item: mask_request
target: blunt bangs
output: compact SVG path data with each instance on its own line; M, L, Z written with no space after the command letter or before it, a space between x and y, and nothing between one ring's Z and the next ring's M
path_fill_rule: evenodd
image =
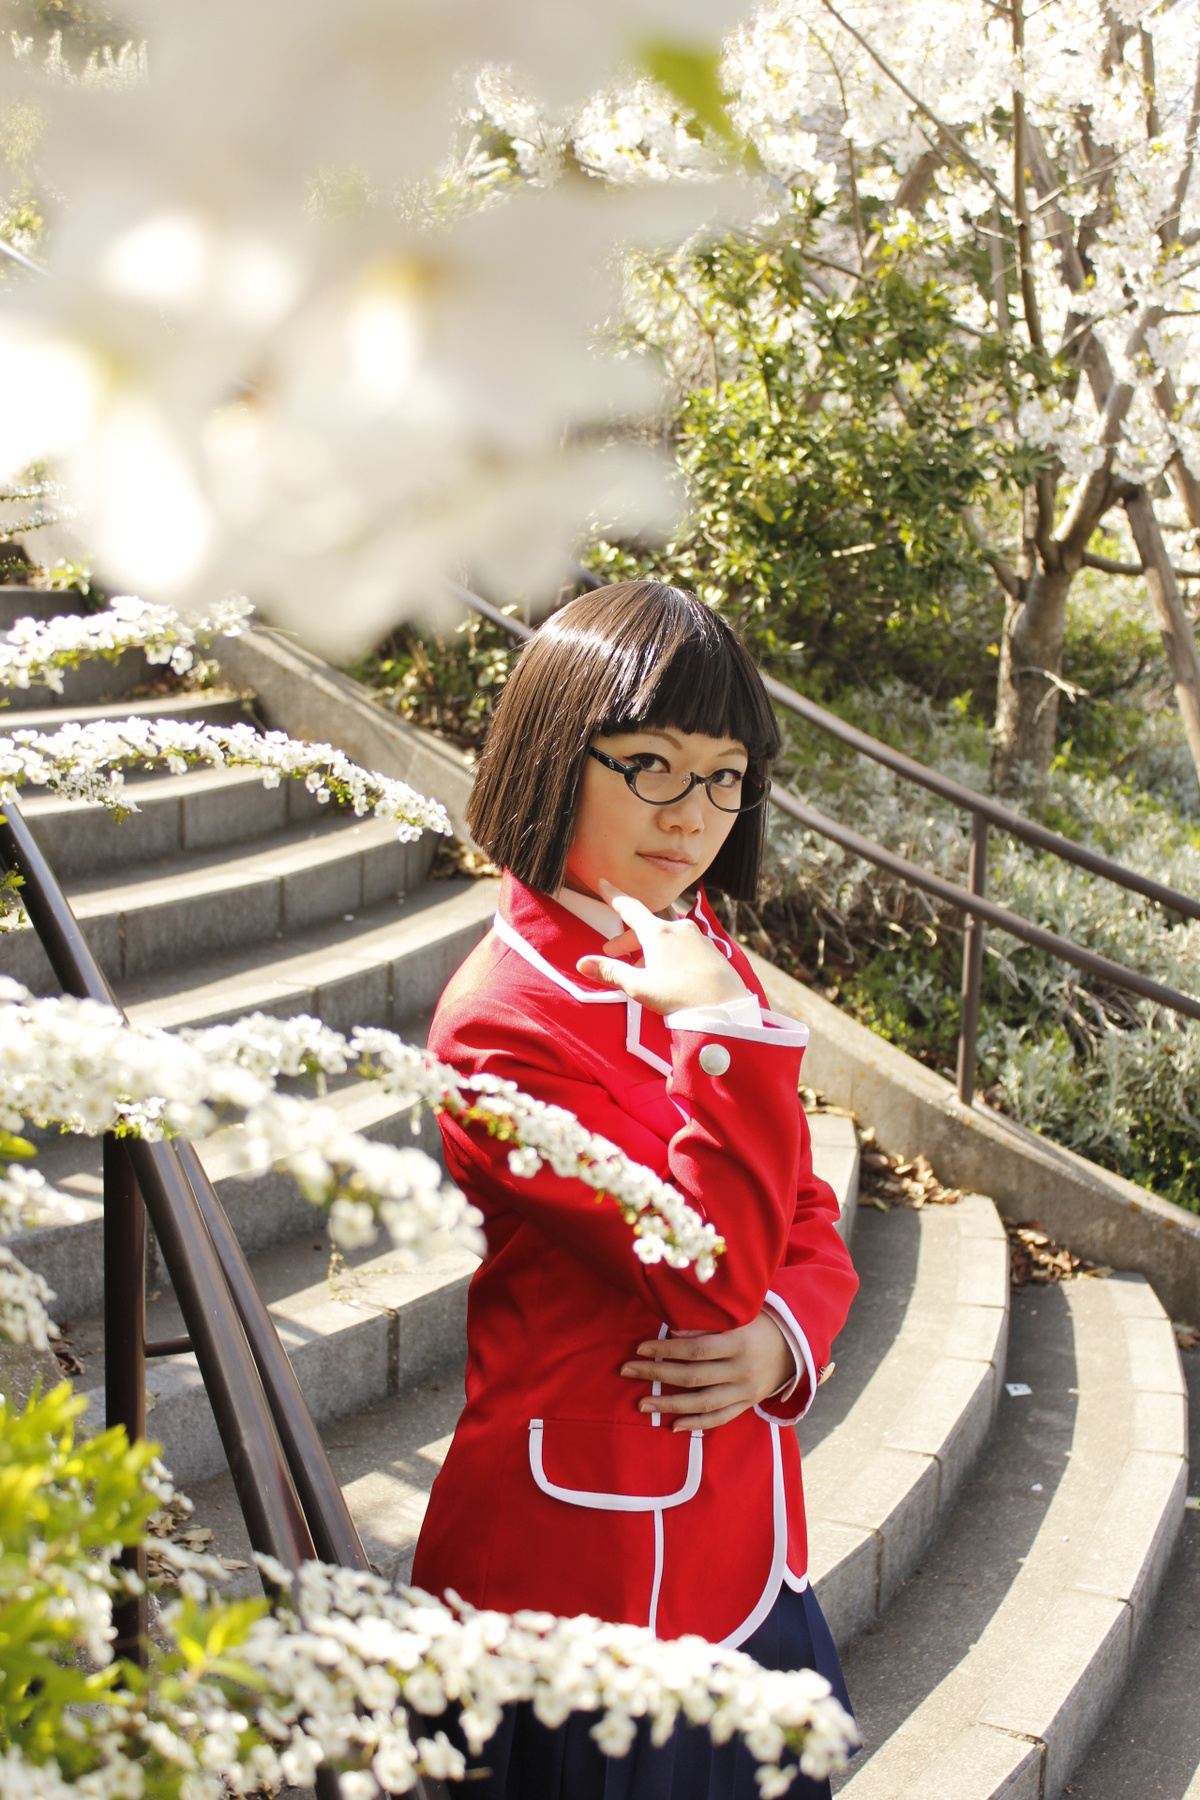
M756 666L732 628L688 591L653 582L637 581L596 590L569 603L545 621L522 653L505 687L484 746L466 818L474 839L495 862L538 891L553 893L561 885L573 832L587 748L595 737L654 727L735 739L746 747L750 777L765 784L780 744L778 725ZM756 894L767 804L740 816L705 877L705 885L749 901Z

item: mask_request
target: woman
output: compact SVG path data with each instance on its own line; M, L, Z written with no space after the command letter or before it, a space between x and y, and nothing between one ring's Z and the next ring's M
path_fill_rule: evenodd
M414 1582L488 1608L583 1613L742 1647L766 1667L816 1667L845 1698L836 1653L808 1584L800 1459L792 1423L808 1409L857 1286L831 1189L815 1176L797 1086L807 1027L771 1012L746 958L717 921L700 880L739 900L755 897L777 725L756 668L732 630L688 592L636 581L575 599L542 625L512 673L485 744L467 818L475 839L505 871L494 927L444 991L429 1040L432 1053L465 1073L489 1072L559 1106L673 1183L726 1240L713 1278L640 1261L616 1204L544 1166L532 1178L511 1173L504 1144L442 1116L447 1169L482 1212L488 1252L469 1289L467 1403L429 1503L414 1562ZM606 1760L579 1716L552 1733L518 1707L486 1748L476 1794L496 1800L737 1800L757 1794L751 1758L735 1744L714 1749L704 1731L681 1729L660 1749L642 1732L627 1758ZM791 1794L813 1800L829 1788L797 1778Z

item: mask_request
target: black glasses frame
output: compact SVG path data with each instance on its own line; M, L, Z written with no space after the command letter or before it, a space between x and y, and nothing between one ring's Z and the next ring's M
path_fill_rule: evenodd
M753 811L763 804L767 796L767 783L762 783L762 791L758 797L735 808L724 808L713 797L712 784L721 770L706 777L694 772L689 773L687 786L681 793L666 800L657 801L649 799L637 791L636 782L637 776L645 772L638 764L623 762L589 745L588 753L605 767L621 775L632 793L644 804L655 806L675 805L687 798L698 785L704 787L710 803L715 809L732 816ZM754 778L745 776L743 782Z

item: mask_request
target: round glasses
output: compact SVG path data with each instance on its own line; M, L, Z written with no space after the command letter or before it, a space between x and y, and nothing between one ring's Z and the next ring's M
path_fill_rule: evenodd
M706 777L698 774L646 768L637 763L624 762L590 746L587 753L607 768L620 774L635 796L649 805L662 806L678 803L699 786L705 788L709 801L719 810L729 813L749 812L761 805L766 797L766 783L734 769L721 769Z

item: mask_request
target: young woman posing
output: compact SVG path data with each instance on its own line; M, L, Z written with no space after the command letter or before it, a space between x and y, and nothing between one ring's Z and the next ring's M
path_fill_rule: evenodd
M438 1595L449 1587L479 1607L598 1616L739 1646L768 1668L817 1667L848 1706L834 1645L809 1587L799 1450L791 1424L808 1409L857 1286L830 1188L815 1176L797 1085L807 1027L771 1012L747 960L716 920L700 880L739 900L755 897L777 726L757 670L732 630L687 592L638 581L577 598L545 622L516 664L487 737L467 819L476 840L505 871L494 928L448 985L434 1020L429 1049L465 1073L490 1072L560 1107L674 1184L726 1240L712 1280L639 1260L617 1206L545 1165L531 1179L511 1173L504 1144L442 1117L447 1170L483 1213L488 1252L469 1289L467 1402L432 1495L416 1553L413 1581ZM657 1749L643 1731L626 1758L605 1759L581 1715L552 1732L517 1707L487 1747L470 1790L482 1800L749 1800L758 1794L749 1753L685 1727ZM817 1800L829 1787L796 1778L796 1800Z

